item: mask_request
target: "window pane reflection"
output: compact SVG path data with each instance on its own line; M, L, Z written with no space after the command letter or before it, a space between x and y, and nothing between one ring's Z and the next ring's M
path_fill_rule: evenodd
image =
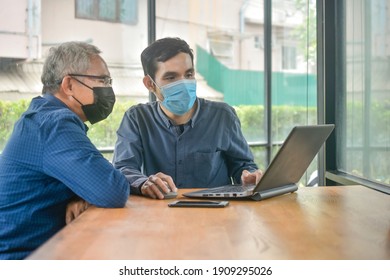
M176 1L161 0L156 2L157 6L156 37L177 36L182 37L194 48L196 61L197 78L200 85L198 96L226 102L235 107L241 121L243 131L248 141L252 144L257 163L263 169L267 166L265 145L267 138L264 104L264 23L264 0L240 1L231 0L217 1ZM273 19L272 33L273 91L274 106L272 110L274 141L273 145L279 145L295 125L316 123L316 68L315 45L316 32L315 25L315 1L289 1L272 1L273 9L272 15ZM310 21L309 31L306 27Z
M338 112L339 118L346 121L340 123L340 130L345 132L344 137L339 138L339 149L337 154L338 166L340 170L356 176L386 184L390 186L390 164L389 160L390 156L390 86L389 82L390 72L390 50L389 46L390 38L390 0L364 1L346 0L345 50L346 58L346 92L340 96L340 103L344 106Z

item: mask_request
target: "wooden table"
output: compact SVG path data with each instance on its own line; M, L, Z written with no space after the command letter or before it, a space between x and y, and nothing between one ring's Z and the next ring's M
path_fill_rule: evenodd
M130 197L126 207L122 209L104 209L91 207L78 218L59 232L34 252L28 259L98 259L177 260L254 259L283 260L294 259L390 259L390 196L362 186L341 186L333 187L300 188L297 192L257 202L253 201L231 201L229 206L221 209L199 208L169 208L166 203L176 200L156 200L135 196Z

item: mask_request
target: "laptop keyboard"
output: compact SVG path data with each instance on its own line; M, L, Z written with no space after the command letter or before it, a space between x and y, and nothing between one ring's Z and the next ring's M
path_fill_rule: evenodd
M230 192L242 192L247 190L247 187L240 186L236 185L237 186L234 185L225 187L221 188L212 189L214 188L212 188L208 190L209 193L213 193Z

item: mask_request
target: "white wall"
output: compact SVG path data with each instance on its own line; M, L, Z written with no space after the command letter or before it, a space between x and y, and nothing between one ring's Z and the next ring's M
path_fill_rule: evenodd
M40 35L40 24L39 20L40 14L40 0L0 0L0 57L6 58L29 59L39 58L41 54Z

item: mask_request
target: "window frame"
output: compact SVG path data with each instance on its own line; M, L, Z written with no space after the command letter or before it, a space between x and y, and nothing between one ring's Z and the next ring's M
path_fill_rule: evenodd
M355 176L342 171L338 168L337 161L337 152L338 148L337 143L341 143L345 142L346 132L340 128L345 127L346 119L337 117L338 108L345 107L345 99L336 98L336 93L345 93L346 89L345 70L346 66L343 62L345 57L345 30L339 27L345 26L345 1L329 0L317 0L317 53L318 59L317 63L318 67L318 117L319 123L334 123L336 126L335 131L328 139L326 143L326 151L322 151L320 158L319 169L320 175L319 179L321 185L362 185L385 193L390 194L390 188L384 184L378 182L374 182L368 179Z

